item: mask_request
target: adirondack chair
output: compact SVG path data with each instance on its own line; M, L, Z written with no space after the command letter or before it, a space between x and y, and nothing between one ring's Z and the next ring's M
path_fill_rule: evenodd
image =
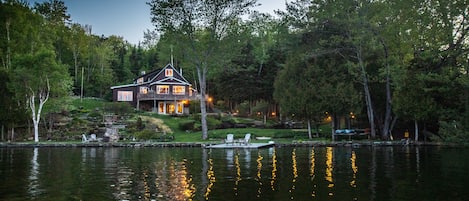
M234 143L234 135L232 134L227 134L227 136L225 140L225 144L229 144L233 145Z
M82 142L84 143L89 141L89 140L85 134L82 134Z
M245 134L244 140L243 138L242 140L241 138L240 143L246 145L250 144L251 135L252 134L249 133Z

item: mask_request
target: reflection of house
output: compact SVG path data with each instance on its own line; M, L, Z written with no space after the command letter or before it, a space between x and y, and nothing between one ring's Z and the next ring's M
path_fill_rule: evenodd
M147 110L151 110L160 114L189 114L189 101L195 99L196 95L191 85L182 75L182 71L177 71L171 64L167 64L163 69L155 70L137 77L132 84L116 86L111 87L113 94L113 101L117 101L128 102L138 109Z

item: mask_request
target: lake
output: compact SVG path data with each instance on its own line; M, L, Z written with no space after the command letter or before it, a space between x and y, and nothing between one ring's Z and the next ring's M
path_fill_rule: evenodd
M0 200L16 201L31 200L45 201L62 200L164 200L172 201L189 200L212 200L216 201L243 200L276 200L280 201L291 200L340 200L374 200L378 201L395 200L468 200L467 189L469 178L469 149L432 146L424 147L402 146L362 146L360 147L274 147L262 149L226 149L182 148L158 148L152 147L130 148L112 147L60 148L0 148Z

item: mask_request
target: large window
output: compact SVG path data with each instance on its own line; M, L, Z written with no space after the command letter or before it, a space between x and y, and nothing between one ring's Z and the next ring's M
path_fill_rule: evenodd
M173 94L176 95L184 95L185 93L185 86L173 86Z
M165 69L165 76L168 77L172 77L173 75L173 70L171 69Z
M169 86L167 85L158 85L157 88L157 94L169 94Z
M133 92L131 91L118 91L117 96L117 100L120 101L126 101L130 102L133 101Z

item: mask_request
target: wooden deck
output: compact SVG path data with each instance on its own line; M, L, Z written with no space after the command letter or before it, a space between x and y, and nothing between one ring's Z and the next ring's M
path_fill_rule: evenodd
M208 145L204 148L217 148L224 149L241 148L254 149L268 147L276 145L273 143L250 143L246 145L246 144L235 143L231 144L221 143L223 144Z

